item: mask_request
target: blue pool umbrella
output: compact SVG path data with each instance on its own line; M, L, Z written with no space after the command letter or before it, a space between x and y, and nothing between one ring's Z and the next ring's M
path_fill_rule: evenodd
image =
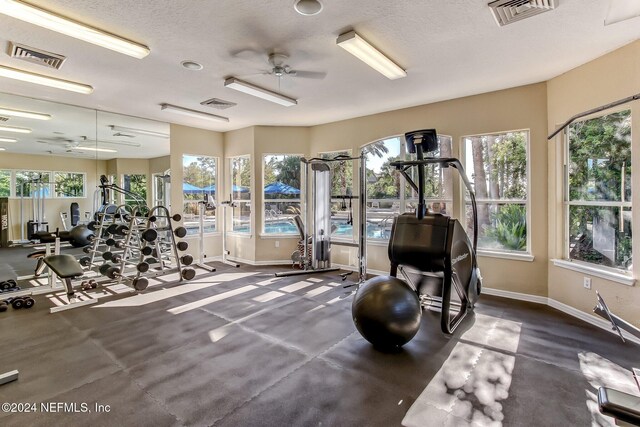
M183 183L183 193L190 194L194 194L203 192L203 189L196 186L192 185L188 183Z
M216 188L215 184L203 188L202 190L205 192L210 193L214 193L216 192Z
M234 184L232 187L232 191L235 193L245 193L249 192L249 188L242 186L238 186Z
M289 195L300 194L300 190L298 189L278 181L275 182L264 187L264 194L284 194Z

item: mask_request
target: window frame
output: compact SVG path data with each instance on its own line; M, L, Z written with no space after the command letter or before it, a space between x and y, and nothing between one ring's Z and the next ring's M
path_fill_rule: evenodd
M218 209L220 182L220 156L201 154L181 153L181 168L182 178L180 184L184 184L184 156L197 157L207 157L215 160L215 171L214 175L216 190L215 195L209 199L213 199L213 203L215 207L214 220L214 231L207 232L203 230L203 236L212 236L220 234L218 215ZM184 226L185 214L184 206L186 201L193 202L193 200L188 200L184 199L184 192L181 188L181 212L183 216L183 224ZM199 236L200 230L200 226L198 221L197 230L197 234L187 235L187 238ZM205 217L205 222L207 221Z
M64 171L57 170L51 172L53 178L53 182L52 182L54 198L62 199L85 198L87 197L87 176L86 172ZM56 179L56 174L72 174L81 175L83 180L82 185L82 195L78 196L57 196L56 185L57 184Z
M264 189L266 185L265 174L265 158L268 156L286 156L304 158L306 155L299 153L279 153L270 152L261 154L261 195L262 199L261 208L262 224L260 232L260 238L292 238L299 239L300 237L297 231L294 233L268 233L265 231L266 219L266 208L267 200L277 203L280 201L290 202L299 204L302 210L305 198L306 187L302 171L302 167L300 164L300 193L298 199L266 199L265 196Z
M587 206L624 209L629 208L633 214L633 182L631 178L631 201L600 201L570 200L569 176L570 150L569 127L575 123L596 119L609 115L629 110L632 126L632 136L633 134L633 110L631 105L624 104L580 118L566 127L562 133L562 198L563 231L562 236L562 260L554 260L554 265L585 273L627 285L632 286L635 281L633 277L633 271L615 267L611 267L570 258L570 206ZM633 163L633 138L630 143L632 163ZM633 164L631 166L633 174Z
M252 154L245 154L243 155L239 155L227 157L227 163L229 172L228 174L230 186L229 187L232 202L236 202L239 204L244 203L248 203L251 211L249 218L249 230L245 232L243 231L237 231L233 230L233 211L230 216L231 222L231 228L226 230L228 234L244 237L250 237L253 235L254 227L254 208L253 210L254 193L251 185L253 181L254 169L252 162ZM237 199L234 197L233 186L234 185L233 178L233 168L232 164L235 159L245 159L249 162L250 172L251 172L249 181L250 195L250 199Z
M351 242L355 242L356 236L354 232L356 229L356 219L354 214L352 229L352 233L348 236L337 236L333 234L331 235L331 239L336 241ZM317 157L322 159L322 156L327 154L332 155L340 155L340 153L346 153L350 157L354 156L352 154L353 150L351 147L346 149L341 149L325 151L321 151L317 152ZM357 173L357 167L355 172L353 169L355 161L350 160L352 168L352 172L351 187L352 194L358 195L354 193L355 185L355 177ZM342 199L331 199L331 204L336 203L341 203ZM353 206L356 210L358 208L357 199L356 204Z
M21 172L28 172L45 173L49 174L49 184L48 182L50 196L48 197L45 196L45 199L53 199L58 197L53 197L54 193L53 180L53 171L47 170L25 169L11 169L12 173L12 177L11 181L12 187L12 194L11 198L20 199L24 197L18 194L16 186L18 182L17 178L17 174ZM33 196L30 194L28 195L24 195L25 200Z

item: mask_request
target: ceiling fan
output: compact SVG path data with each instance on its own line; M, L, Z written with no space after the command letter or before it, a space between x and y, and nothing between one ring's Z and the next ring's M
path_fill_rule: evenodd
M36 142L57 146L62 146L70 150L85 149L88 151L93 151L116 152L108 147L110 145L116 145L132 147L138 147L142 146L138 143L126 141L95 141L85 136L81 136L76 138L61 137L47 138L43 138ZM101 148L97 148L98 144ZM103 148L106 144L107 148Z
M280 80L284 77L302 78L313 79L325 79L327 72L298 70L294 69L286 63L289 58L288 55L281 53L269 53L267 59L267 61L271 68L258 73L242 76L240 77L247 77L253 75L271 75L276 77ZM249 51L253 54L258 52L253 51Z

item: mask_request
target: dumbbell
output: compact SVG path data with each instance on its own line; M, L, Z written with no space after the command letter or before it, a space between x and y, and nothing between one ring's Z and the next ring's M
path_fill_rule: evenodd
M141 249L142 254L146 256L152 255L152 253L156 250L152 247L150 246L146 246Z
M179 238L183 238L187 235L187 231L185 227L179 227L174 230L174 234Z
M137 271L144 273L148 271L150 267L149 263L142 261L144 262L141 262L136 265Z
M105 263L99 267L99 270L100 274L105 275L107 274L107 270L108 270L113 267L109 266L111 265Z
M110 267L106 272L107 277L111 279L123 278L123 279L131 281L131 285L138 291L144 291L148 286L148 279L143 277L129 279L121 274L120 269L115 267Z
M115 264L119 264L122 260L122 259L121 255L117 254L113 254L112 259L111 257L110 261Z
M91 264L91 258L87 256L86 256L79 259L79 263L83 266L87 267L88 266Z
M14 309L18 309L25 308L27 309L32 307L35 303L34 299L30 297L14 297L4 301L8 304L11 304Z
M180 222L182 218L180 214L177 213L172 216L173 221Z
M110 235L115 235L117 231L119 225L117 224L110 224L106 229L107 233L112 234Z
M116 227L115 233L116 235L125 236L129 230L129 227L126 225L120 225Z
M180 259L181 263L186 266L191 265L193 262L193 258L191 255L187 254L185 255L183 255Z
M181 241L176 244L177 249L180 251L186 251L188 248L188 243L184 241Z
M109 251L105 252L104 251L101 255L104 260L111 260L113 257L113 253Z
M190 268L186 268L181 271L182 278L186 280L190 280L194 278L196 274L196 273L195 269Z
M96 231L98 224L96 221L91 221L87 224L87 228L92 231Z
M149 265L156 264L159 262L156 258L150 257L145 259L144 262L145 263Z
M156 240L158 236L157 230L153 229L146 229L141 235L142 239L148 242L152 242Z

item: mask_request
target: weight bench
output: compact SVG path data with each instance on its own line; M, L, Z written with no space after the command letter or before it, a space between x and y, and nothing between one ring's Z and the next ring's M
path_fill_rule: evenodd
M599 409L602 414L615 418L617 426L640 426L640 397L632 395L616 390L604 387L600 387L598 391L598 399Z
M74 297L75 294L72 283L72 279L83 276L85 272L80 264L72 255L66 254L61 254L59 255L53 255L43 258L44 263L46 264L53 273L63 280L66 289L70 304L62 307L54 307L50 309L51 313L69 309L82 305L89 305L97 302L96 298L82 301L71 301Z

